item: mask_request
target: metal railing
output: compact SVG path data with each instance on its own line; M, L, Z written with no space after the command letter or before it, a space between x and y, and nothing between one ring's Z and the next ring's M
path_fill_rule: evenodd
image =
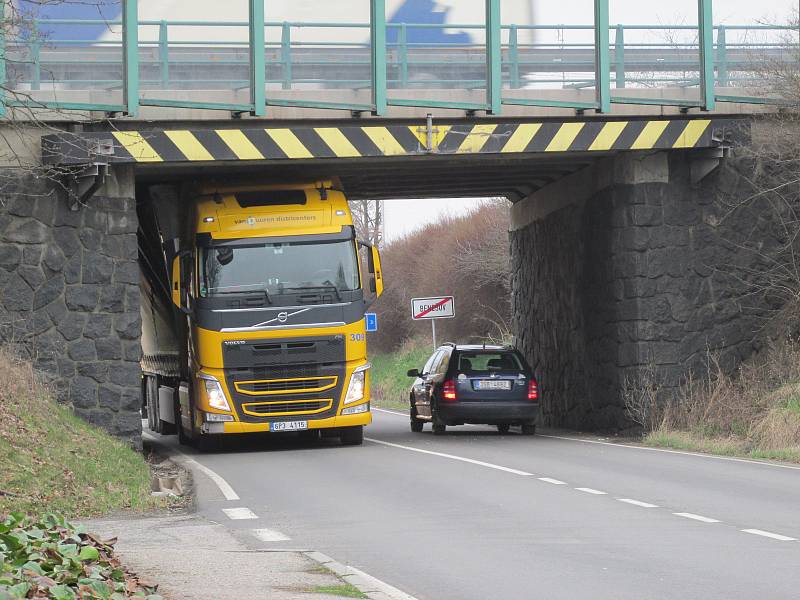
M609 112L612 103L675 105L712 110L719 101L763 103L771 100L764 96L725 95L717 90L756 87L762 80L758 64L797 61L799 51L789 28L758 25L712 26L710 0L698 0L698 26L609 25L607 0L594 0L594 25L547 25L501 24L498 0L487 0L484 24L442 24L386 23L384 0L371 0L370 23L265 22L263 0L250 0L249 21L233 22L178 21L138 21L137 0L124 0L122 21L53 19L33 21L29 36L1 41L0 115L8 105L118 112L135 115L141 105L248 112L261 117L270 105L342 109L385 114L388 106L421 106L485 111L500 115L503 105L526 105ZM415 42L413 33L429 29L462 30L484 39L479 43ZM112 39L67 39L47 34L49 28L90 26L105 25ZM468 102L446 98L404 98L404 90L459 90L481 93L482 102ZM696 97L675 99L624 95L629 88L697 88ZM595 90L591 101L536 98L536 91L555 88L574 91ZM191 91L224 89L234 97L249 90L249 101L215 102L193 99ZM57 96L92 91L118 95L117 102L60 101ZM202 33L239 28L243 39L199 39L184 34L188 29ZM369 90L369 102L337 102L338 90ZM343 34L349 40L311 39L303 33L313 30ZM301 90L310 98L288 98L271 90ZM522 42L521 38L545 38L556 32L558 40ZM565 42L566 34L595 40ZM169 92L173 97L156 98L154 90ZM153 31L140 39L140 29ZM173 96L183 90L185 99Z

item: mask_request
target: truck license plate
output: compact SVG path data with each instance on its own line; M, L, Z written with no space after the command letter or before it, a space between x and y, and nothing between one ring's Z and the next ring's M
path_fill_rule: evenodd
M270 432L291 431L302 431L308 429L308 421L285 421L283 422L272 422L270 425Z
M505 380L481 380L477 382L478 384L477 389L482 390L509 390L511 381Z

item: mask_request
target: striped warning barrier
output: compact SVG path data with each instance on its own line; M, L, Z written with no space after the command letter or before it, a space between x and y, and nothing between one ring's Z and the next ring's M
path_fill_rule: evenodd
M277 160L308 160L338 158L393 157L435 153L442 155L598 152L639 150L701 148L719 145L720 136L713 133L732 129L737 122L731 120L683 119L658 120L453 124L437 124L429 131L424 123L411 125L372 125L265 127L178 130L160 129L101 133L71 134L84 141L84 145L65 140L63 135L46 136L44 143L46 162L67 164L87 161L75 154L75 147L91 148L93 143L105 147L108 161L146 163Z

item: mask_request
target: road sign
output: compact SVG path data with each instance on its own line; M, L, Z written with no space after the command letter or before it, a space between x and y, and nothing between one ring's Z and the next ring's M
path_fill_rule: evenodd
M366 331L369 332L376 332L378 329L378 321L376 313L365 313Z
M442 297L416 298L412 299L412 319L417 320L448 318L452 318L455 316L454 305L454 296L444 296Z

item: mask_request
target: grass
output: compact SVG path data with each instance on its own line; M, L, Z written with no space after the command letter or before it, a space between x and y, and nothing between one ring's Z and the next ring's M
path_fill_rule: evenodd
M369 597L349 583L342 583L344 584L329 586L318 586L313 588L311 592L316 593L338 596L348 598L355 598L364 599Z
M371 373L373 394L372 403L376 406L385 408L408 409L408 402L409 392L413 379L407 376L407 370L414 368L421 369L432 353L431 344L418 340L409 340L402 345L399 350L391 353L377 353L370 356L372 365Z
M142 511L164 505L164 499L151 497L151 481L149 467L141 455L104 432L76 417L69 408L58 404L51 393L38 379L31 365L6 350L0 350L0 514L6 511L30 513L57 512L69 518L93 516L123 510Z

